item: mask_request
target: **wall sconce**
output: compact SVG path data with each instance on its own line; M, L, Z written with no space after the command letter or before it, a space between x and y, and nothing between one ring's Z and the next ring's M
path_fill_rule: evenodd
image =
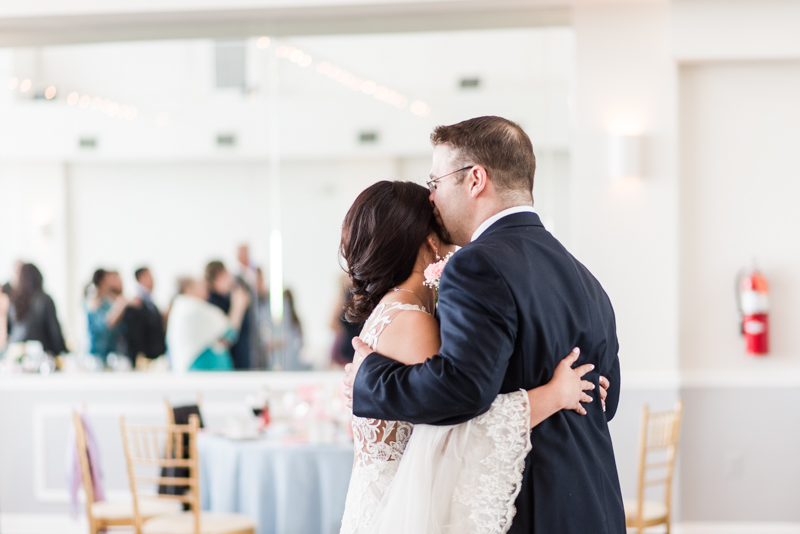
M627 178L642 178L641 163L641 149L642 139L640 135L623 135L613 134L609 136L609 175L612 180L617 180Z

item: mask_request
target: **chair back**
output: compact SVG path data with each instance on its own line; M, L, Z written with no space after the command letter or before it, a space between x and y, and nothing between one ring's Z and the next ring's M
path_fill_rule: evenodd
M664 502L667 512L667 518L671 513L671 497L675 463L680 435L683 403L679 398L673 411L656 413L650 413L648 404L643 407L641 416L638 494L638 510L637 517L642 518L646 489L661 486L664 490Z
M93 520L92 505L96 499L94 489L94 484L91 463L90 464L86 431L84 425L83 420L77 410L73 410L73 420L75 428L77 454L81 471L81 475L86 497L87 516L91 524Z
M200 408L202 401L202 396L197 394L197 404L177 405L173 405L168 398L164 398L168 425L184 425L189 423L189 418L193 415L197 415L199 422L199 428L204 428L203 420ZM158 490L159 494L166 495L180 495L186 493L188 487L160 485ZM165 477L186 477L186 469L182 468L170 468L168 469L163 469L161 475ZM184 455L188 454L188 437L184 434ZM172 449L174 445L169 438L166 444L167 449ZM183 508L188 509L186 505Z
M200 485L199 466L196 440L199 423L198 415L190 415L188 424L159 426L131 425L121 418L122 433L130 483L133 496L134 524L137 534L141 534L142 520L140 505L141 499L160 499L169 498L189 505L194 516L194 534L200 534ZM140 490L146 484L152 489L158 486L176 486L188 488L186 493L181 495L160 495L156 492L146 493ZM162 475L168 468L172 476Z

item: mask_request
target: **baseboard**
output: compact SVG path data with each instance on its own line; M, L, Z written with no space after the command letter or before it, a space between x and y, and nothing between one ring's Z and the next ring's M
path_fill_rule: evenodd
M800 534L800 523L766 522L686 522L677 524L674 530L677 534ZM654 529L651 534L657 534ZM649 534L651 531L645 531Z
M69 514L24 514L0 513L0 534L87 534L88 526L84 516L74 520ZM673 534L800 534L800 523L760 522L687 522L676 524L672 530ZM646 529L645 534L659 534L665 532L662 526ZM123 534L132 533L133 529L123 528L113 528L113 534Z
M75 520L68 514L28 514L0 513L0 534L87 534L89 529L85 514Z

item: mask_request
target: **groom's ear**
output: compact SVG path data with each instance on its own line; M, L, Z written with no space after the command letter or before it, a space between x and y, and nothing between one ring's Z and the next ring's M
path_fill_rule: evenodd
M487 170L481 165L475 165L465 179L468 181L469 193L472 198L476 198L488 188L488 179L489 181Z

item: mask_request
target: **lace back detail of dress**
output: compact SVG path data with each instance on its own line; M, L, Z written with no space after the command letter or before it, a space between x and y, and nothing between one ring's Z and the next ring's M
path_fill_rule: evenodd
M352 424L355 453L354 466L348 491L341 531L342 534L369 534L365 530L394 476L413 429L412 423L397 421L385 421L354 416ZM367 320L360 336L363 341L373 350L377 350L378 340L385 329L399 313L410 310L426 312L425 308L416 305L394 302L378 304Z

